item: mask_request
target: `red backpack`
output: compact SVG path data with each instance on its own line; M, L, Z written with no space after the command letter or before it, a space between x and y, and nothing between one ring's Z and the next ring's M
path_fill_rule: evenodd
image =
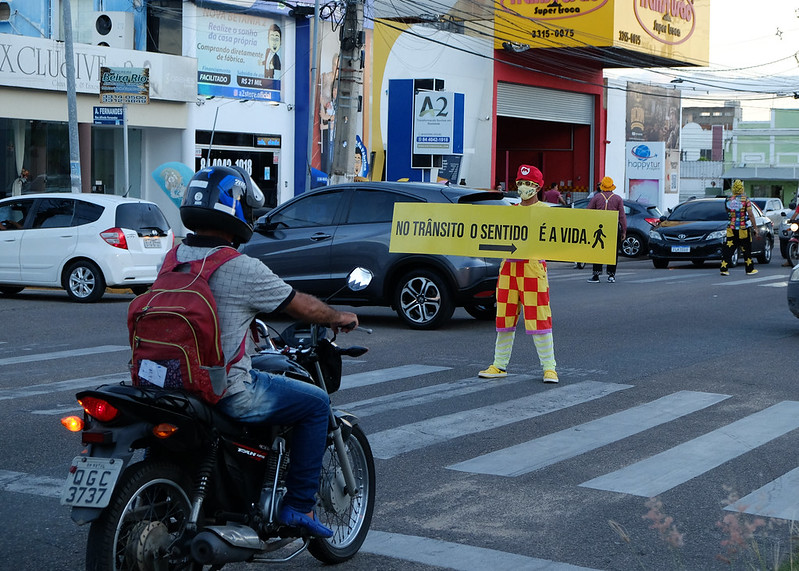
M244 341L237 355L230 363L225 363L216 303L208 283L211 276L222 264L241 254L229 246L214 251L204 259L183 263L177 262L176 247L167 254L152 288L132 301L128 310L129 338L132 350L131 375L135 386L154 385L172 389L184 389L199 396L213 405L220 400L226 386L226 378L232 364L240 359L244 352Z

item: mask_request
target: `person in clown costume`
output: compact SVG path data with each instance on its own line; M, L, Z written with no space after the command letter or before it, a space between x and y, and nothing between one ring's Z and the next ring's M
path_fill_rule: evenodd
M522 313L527 334L532 336L543 371L543 383L558 383L552 331L552 325L546 264L545 260L505 259L501 265L496 291L497 306L496 323L497 336L493 363L486 369L479 372L478 376L482 378L499 378L507 376L507 366L510 360L519 314ZM538 168L528 165L520 165L517 172L516 185L521 201L519 205L537 207L548 206L538 201L538 192L543 184L543 176Z
M735 179L732 184L732 196L725 199L725 207L728 213L729 221L726 231L726 236L722 251L722 260L720 268L721 276L728 276L733 253L740 247L744 258L746 274L751 276L759 272L754 266L751 254L751 246L754 235L758 230L757 224L750 199L744 193L744 186L741 180Z

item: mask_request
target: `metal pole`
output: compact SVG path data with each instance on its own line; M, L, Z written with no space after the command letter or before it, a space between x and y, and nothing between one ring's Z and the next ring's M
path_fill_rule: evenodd
M123 104L123 132L124 140L123 144L124 162L125 186L123 196L128 196L130 188L129 171L129 156L128 123L127 104Z
M313 152L313 139L315 124L316 98L317 73L318 61L318 38L319 16L319 0L315 0L312 40L312 49L310 99L308 125L307 162L305 186L305 191L310 191L312 179L311 171Z
M70 0L62 0L65 47L66 79L67 88L68 120L71 189L74 194L82 192L80 161L80 154L78 130L75 73L72 24L71 19L71 7Z

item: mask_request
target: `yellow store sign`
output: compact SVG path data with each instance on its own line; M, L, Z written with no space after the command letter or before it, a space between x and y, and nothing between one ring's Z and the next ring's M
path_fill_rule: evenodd
M390 252L418 253L501 258L536 259L611 264L616 262L618 212L563 208L452 204L410 203L396 203L394 209L390 247Z
M676 65L696 65L700 62L707 62L709 55L709 2L697 2L693 0L498 0L495 11L496 49L502 49L502 43L509 42L533 48L565 48L615 47L670 60Z

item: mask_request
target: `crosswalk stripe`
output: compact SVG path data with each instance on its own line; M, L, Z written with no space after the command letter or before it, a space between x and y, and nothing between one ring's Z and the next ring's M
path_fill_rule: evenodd
M799 485L799 468L796 468L726 507L725 510L741 513L771 517L793 522L799 519L799 496L797 492Z
M449 370L451 367L416 365L411 364L372 371L347 375L342 376L341 389L348 389L366 386L380 383Z
M731 281L724 281L713 284L714 285L731 286L756 283L764 285L767 285L762 282L769 282L775 280L781 280L786 277L783 275L769 275L771 276L754 277L744 276L744 279L742 279Z
M489 383L476 381L474 377L470 377L449 383L444 383L395 393L336 406L360 417L365 417L390 411L429 403L474 393L495 388L507 384L512 384L523 381L529 381L536 377L529 375L510 375L505 378L494 380Z
M13 492L29 494L46 497L60 497L61 492L66 476L66 467L65 469L65 477L59 479L18 472L4 470L0 470L0 490Z
M702 273L681 273L671 272L667 275L653 278L646 278L630 280L627 280L627 283L633 283L637 284L648 283L652 283L666 281L685 280L704 277L708 274Z
M590 422L449 466L450 469L467 472L505 476L516 476L528 473L598 448L702 409L727 399L730 395L724 395L690 391L681 391L655 400Z
M94 388L102 384L111 384L120 382L130 380L130 373L117 373L92 377L73 379L18 388L0 389L0 401L34 396L56 392Z
M423 537L383 532L371 529L363 545L362 551L383 556L461 571L483 571L488 569L543 571L589 571L589 568L489 549Z
M580 484L580 486L601 490L612 491L645 497L653 497L704 473L773 439L799 427L799 402L783 401L759 412L644 460Z
M77 349L38 354L33 354L4 358L0 358L0 366L7 365L12 365L30 362L76 357L95 354L112 352L131 351L129 346L121 346L108 345L81 349Z
M618 391L633 387L630 385L586 381L572 385L563 386L525 397L430 419L371 434L369 438L375 458L388 459L400 454L425 447L459 437L489 430L532 418L600 398Z

